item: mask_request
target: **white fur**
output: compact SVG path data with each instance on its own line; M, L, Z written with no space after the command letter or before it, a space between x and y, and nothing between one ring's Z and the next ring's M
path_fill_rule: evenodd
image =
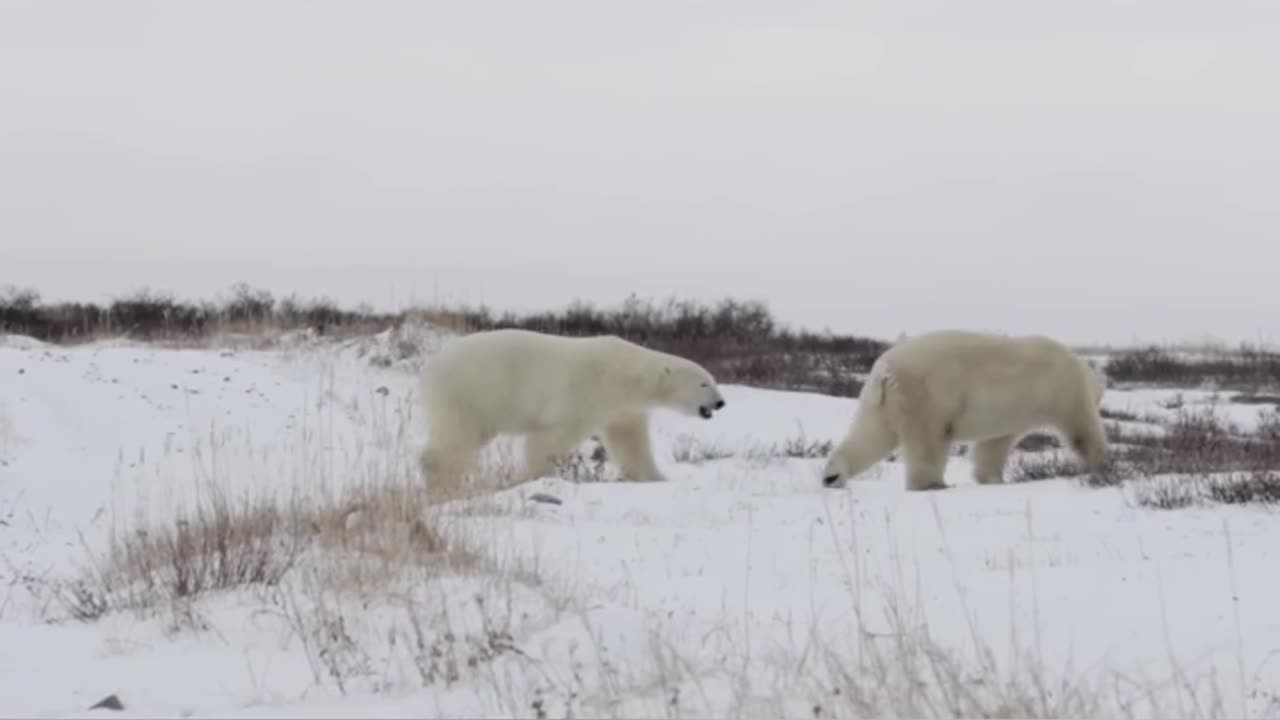
M525 480L542 476L589 435L599 433L609 457L629 480L665 481L654 460L650 445L648 411L660 407L707 419L725 403L715 380L707 370L688 359L653 350L614 336L575 338L511 329L466 334L447 343L426 363L421 384L429 436L419 464L429 487L448 493L470 468L480 449L501 433L524 435Z
M1024 433L1040 428L1056 430L1088 468L1103 464L1108 449L1098 407L1105 387L1099 373L1088 363L1056 340L1039 336L1012 337L995 334L946 329L903 339L884 352L874 363L865 382L849 432L830 456L822 472L824 485L841 488L848 481L901 446L909 491L944 488L943 474L952 442L973 442L974 479L985 484L1001 482L1010 450Z

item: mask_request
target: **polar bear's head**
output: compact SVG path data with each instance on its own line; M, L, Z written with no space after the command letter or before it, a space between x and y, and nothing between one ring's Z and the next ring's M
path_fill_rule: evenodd
M858 463L851 457L854 453L854 445L846 440L837 445L828 456L820 475L826 488L843 489L851 477L855 474L853 466Z
M699 416L705 419L712 419L714 411L722 409L726 404L713 376L702 366L686 359L672 356L662 364L658 381L658 397L661 404L669 408L691 416Z

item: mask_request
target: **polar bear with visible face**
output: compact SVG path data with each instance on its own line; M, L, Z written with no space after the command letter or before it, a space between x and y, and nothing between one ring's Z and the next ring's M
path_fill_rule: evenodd
M877 358L865 380L849 433L830 455L822 472L824 486L839 487L901 446L908 490L944 489L943 476L952 442L974 442L972 457L975 481L985 484L1001 483L1008 455L1020 436L1043 427L1057 432L1090 470L1105 462L1107 445L1099 409L1104 387L1097 370L1062 344L1044 336L1014 336L946 329L900 340Z
M459 479L470 469L480 450L499 434L520 434L524 438L525 480L541 477L591 434L599 434L609 459L618 466L625 478L635 481L665 481L656 464L650 445L649 411L658 407L708 419L726 404L713 376L700 365L685 358L647 348L614 336L566 337L515 329L503 329L470 334L451 340L425 363L421 385L429 440L418 461L431 496L444 496L455 490Z

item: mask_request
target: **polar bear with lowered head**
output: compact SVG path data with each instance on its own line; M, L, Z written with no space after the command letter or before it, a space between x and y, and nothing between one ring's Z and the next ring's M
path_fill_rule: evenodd
M953 442L972 442L973 479L982 484L1001 483L1008 455L1020 437L1036 428L1056 431L1088 469L1096 469L1105 461L1107 446L1099 410L1104 385L1097 370L1059 341L1040 336L1015 336L947 329L902 339L878 357L866 378L848 434L831 453L821 474L826 487L839 487L900 447L905 464L907 490L944 489L944 472Z
M567 337L516 329L502 329L469 334L451 340L426 361L421 386L429 439L419 462L431 496L448 494L471 467L480 450L501 433L524 436L524 481L542 476L591 434L599 434L610 460L618 466L625 478L635 481L665 481L655 462L650 444L649 411L658 407L708 419L726 403L713 376L702 366L686 358L650 349L615 336Z

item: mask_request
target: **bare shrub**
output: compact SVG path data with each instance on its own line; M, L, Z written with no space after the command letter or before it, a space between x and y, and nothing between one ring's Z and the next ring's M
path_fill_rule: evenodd
M775 447L774 455L789 458L824 458L830 455L834 448L834 443L829 440L810 440L802 433L788 438Z
M1203 500L1203 495L1199 492L1200 486L1193 480L1183 477L1162 476L1164 477L1142 477L1128 484L1127 488L1138 505L1146 508L1169 510L1183 509L1195 505Z
M1163 509L1178 509L1205 502L1228 504L1273 504L1280 501L1280 419L1280 412L1273 411L1262 415L1256 428L1249 433L1215 414L1211 409L1195 410L1180 408L1174 419L1164 424L1160 433L1137 434L1108 429L1114 445L1111 457L1102 470L1083 476L1085 484L1092 487L1106 487L1130 484L1135 501L1142 506Z
M1250 473L1211 477L1206 478L1203 485L1206 494L1210 500L1223 504L1280 504L1280 471L1255 471Z
M1100 488L1117 487L1137 476L1135 471L1131 465L1116 457L1114 452L1100 467L1091 472L1083 473L1076 476L1078 481L1087 487L1096 489Z
M1015 449L1032 452L1061 448L1061 444L1057 437L1048 433L1033 432L1026 435L1019 439Z
M1280 504L1280 471L1256 470L1247 472L1232 472L1216 474L1174 474L1136 477L1127 485L1132 499L1138 506L1167 510L1207 504L1233 505L1237 504L1272 505Z
M601 309L579 301L562 311L519 315L507 312L497 317L486 308L458 312L468 330L518 328L570 336L613 334L653 348L688 357L705 365L720 381L783 389L820 392L841 396L857 397L861 387L860 377L889 344L874 339L796 331L780 327L762 302L725 299L710 306L687 300L670 299L662 304L632 296L613 309Z
M1143 425L1138 425L1142 430L1136 429L1134 425L1125 425L1118 422L1104 422L1104 431L1109 444L1113 446L1148 446L1160 444L1166 431L1164 423L1158 421Z
M1021 455L1016 456L1012 464L1010 478L1012 482L1028 482L1059 478L1074 477L1082 475L1083 471L1078 463L1064 453L1051 453L1053 454L1031 456Z
M1271 405L1280 407L1280 395L1272 394L1261 394L1239 393L1232 396L1230 400L1233 404L1256 405Z
M1134 422L1140 420L1140 416L1136 413L1130 411L1107 408L1103 407L1099 411L1102 418L1110 420L1129 421Z
M620 474L609 461L605 447L597 438L592 438L585 448L578 448L564 460L556 463L557 474L563 479L577 483L608 482L620 480Z
M1255 437L1261 442L1274 444L1280 444L1280 407L1278 407L1259 414L1255 430Z
M1167 426L1164 434L1149 439L1128 453L1126 459L1138 465L1147 474L1180 473L1206 473L1259 470L1280 467L1280 447L1263 435L1244 433L1238 426L1219 417L1210 410L1182 410Z
M145 288L120 296L104 306L92 303L69 303L43 304L34 291L11 288L0 294L0 332L24 334L46 342L68 343L88 341L106 335L122 335L146 341L189 341L223 333L258 333L268 330L310 328L322 335L337 330L349 333L377 331L403 323L406 313L376 313L366 308L353 310L341 309L331 300L319 299L304 301L292 297L277 301L270 292L238 283L220 301L194 302L177 300L172 294Z
M1116 354L1107 361L1106 370L1109 379L1124 382L1184 386L1198 386L1211 383L1226 387L1275 387L1280 385L1280 354L1248 345L1243 345L1236 349L1198 357L1181 357L1165 349L1154 346Z
M829 440L810 439L801 427L796 434L777 442L756 444L745 450L743 455L753 462L767 464L773 461L788 459L825 459L833 452L836 442Z
M687 434L681 434L675 438L672 449L674 462L697 465L701 465L709 461L725 459L733 456L733 451L699 440L694 436Z

